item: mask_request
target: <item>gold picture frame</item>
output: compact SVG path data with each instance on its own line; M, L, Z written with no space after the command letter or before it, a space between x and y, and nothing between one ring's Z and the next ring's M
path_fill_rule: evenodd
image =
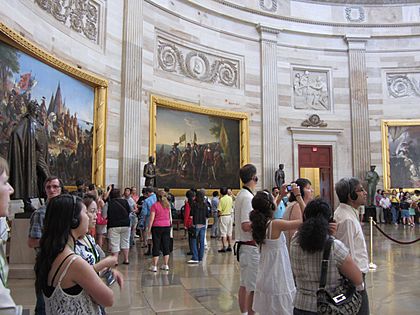
M188 114L196 114L219 118L229 120L239 121L239 128L238 132L239 144L239 168L246 164L249 162L249 117L247 113L222 110L205 107L196 104L155 95L151 95L150 100L150 131L149 154L150 156L157 157L157 134L160 130L157 130L157 112L160 107L164 109L186 112ZM170 187L173 193L178 196L185 195L185 192L192 187L188 186L189 187L176 188ZM240 187L240 179L234 189L236 192ZM195 187L198 188L215 189L218 187ZM157 185L161 187L158 178ZM195 130L194 132L194 139L196 139ZM159 169L158 164L156 169ZM187 141L185 139L185 146ZM239 176L239 169L237 171Z
M93 125L92 165L92 182L99 186L105 186L105 148L106 126L107 104L108 81L102 78L63 61L54 56L30 41L0 21L0 41L12 47L61 72L68 75L81 82L93 88L94 92ZM65 186L72 190L74 186Z
M382 144L383 177L384 189L388 191L401 187L405 190L412 191L420 188L420 147L418 142L420 138L420 119L415 120L382 120L381 124Z

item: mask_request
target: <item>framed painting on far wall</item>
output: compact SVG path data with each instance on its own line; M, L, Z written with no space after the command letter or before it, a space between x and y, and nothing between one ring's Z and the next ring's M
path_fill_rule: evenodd
M391 189L397 189L401 187L408 190L420 189L420 120L382 120L382 145L383 157L384 179L384 188L388 190Z
M218 189L222 187L227 187L235 190L240 188L239 169L248 162L249 157L248 148L248 115L244 113L212 109L193 104L152 95L151 99L150 120L150 155L156 156L157 187L170 187L178 195L185 194L186 189L195 188Z
M18 127L21 120L25 117L29 103L35 101L39 104L37 111L37 124L44 129L48 143L48 153L45 159L51 175L55 175L62 179L65 186L74 187L76 179L82 179L87 183L93 183L103 186L105 173L105 136L106 114L107 81L94 75L62 61L32 43L5 25L0 22L0 156L7 159L10 152L9 142L13 133Z

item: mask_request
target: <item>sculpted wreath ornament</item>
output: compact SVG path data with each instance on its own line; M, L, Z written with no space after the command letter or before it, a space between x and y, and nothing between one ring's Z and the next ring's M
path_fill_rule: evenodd
M416 95L416 96L420 96L420 88L418 83L415 79L411 79L406 76L408 75L393 75L388 77L388 89L391 96L395 98L399 98L404 97Z
M161 69L168 72L179 72L187 77L204 82L210 83L214 83L216 82L229 87L238 87L238 68L235 63L227 60L216 60L211 63L207 55L201 52L193 50L187 53L186 58L175 44L158 41L158 64Z

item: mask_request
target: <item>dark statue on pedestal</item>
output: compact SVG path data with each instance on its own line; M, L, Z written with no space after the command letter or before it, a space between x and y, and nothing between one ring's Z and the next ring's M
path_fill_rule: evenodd
M284 167L284 164L279 164L279 168L275 173L275 182L277 187L279 188L284 184L285 180L285 172L283 171Z
M48 141L46 132L39 116L40 107L36 101L30 101L27 106L27 112L12 131L9 146L8 160L10 167L10 182L14 189L13 199L23 199L25 206L25 212L34 211L30 202L30 198L44 197L43 183L48 176L50 176L48 164Z
M146 187L150 186L153 187L157 187L156 178L156 169L154 163L154 157L152 156L149 157L149 162L144 166L143 175L145 178L145 185Z
M369 170L366 175L366 179L368 186L368 206L374 206L374 198L376 191L376 187L379 181L379 176L377 172L375 170L376 166L371 164L370 168L370 172Z

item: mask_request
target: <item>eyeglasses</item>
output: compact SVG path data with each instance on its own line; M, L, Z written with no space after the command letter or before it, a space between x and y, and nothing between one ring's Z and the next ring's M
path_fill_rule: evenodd
M57 185L48 185L47 184L46 189L57 189L62 187L58 185Z
M366 192L366 191L363 187L357 190L355 190L356 194L358 192Z

